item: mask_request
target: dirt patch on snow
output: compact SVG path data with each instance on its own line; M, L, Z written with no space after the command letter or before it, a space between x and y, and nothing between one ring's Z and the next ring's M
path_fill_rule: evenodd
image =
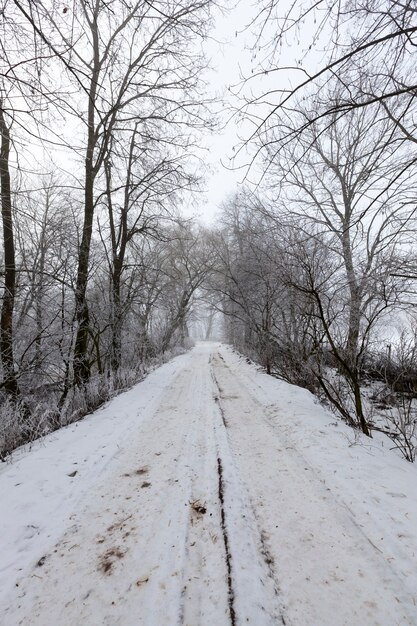
M126 553L127 552L118 547L113 547L109 549L100 557L98 569L103 573L109 575L113 574L113 569L116 562L120 560L125 556Z

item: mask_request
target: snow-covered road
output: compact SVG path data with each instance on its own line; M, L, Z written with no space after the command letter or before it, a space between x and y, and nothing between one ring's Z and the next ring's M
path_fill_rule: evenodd
M417 625L417 471L376 442L354 438L346 427L334 425L334 419L317 405L309 393L267 376L223 345L204 343L154 372L144 381L89 418L47 438L31 451L22 453L0 471L4 549L0 553L1 626L33 625L42 626L173 626L286 625L309 626Z

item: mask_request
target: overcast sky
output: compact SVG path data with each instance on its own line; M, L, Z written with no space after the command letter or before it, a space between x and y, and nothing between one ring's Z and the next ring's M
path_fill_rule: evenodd
M211 39L206 46L207 54L211 57L213 69L207 75L209 92L218 96L225 95L226 100L233 101L225 92L229 86L239 85L243 75L247 77L258 68L259 58L253 58L253 53L250 49L254 42L253 28L249 27L261 5L251 0L241 0L227 13L222 15L218 13ZM206 157L213 173L207 176L207 193L197 200L198 204L196 212L205 223L212 223L222 201L236 191L245 177L246 169L227 169L227 166L238 168L248 162L248 152L241 152L233 164L230 159L233 155L233 148L239 145L241 138L247 138L253 129L250 122L244 127L226 110L219 118L225 123L229 120L223 131L215 133L214 137L207 137L206 142L209 147ZM302 59L303 67L310 71L315 70L323 61L326 52L327 32L322 32L321 39L323 48L317 40L313 51L309 51L310 37L317 31L312 19L312 23L303 22L303 40L297 41L295 32L291 32L291 37L280 50L280 62L285 66L294 66L298 60ZM258 79L251 78L250 83L246 83L246 92L262 93L269 88L293 86L304 76L296 69L289 71L283 71ZM275 25L272 25L264 37L273 39ZM279 9L284 13L288 4L288 0L281 0ZM256 171L252 171L249 177L256 181Z
M253 15L254 10L249 0L242 0L237 6L224 15L218 13L214 29L211 33L211 39L206 45L206 52L211 59L213 69L207 73L208 89L209 93L228 100L227 89L237 84L241 77L241 67L246 71L250 63L251 54L248 49L251 39L250 34L245 28ZM206 193L200 199L196 212L206 224L212 222L220 204L229 195L233 194L237 189L244 176L243 171L228 169L233 166L230 160L233 154L233 148L239 143L239 135L244 135L244 129L240 127L230 111L225 110L219 113L219 120L223 128L212 136L207 136L207 148L206 159L213 174L207 174Z

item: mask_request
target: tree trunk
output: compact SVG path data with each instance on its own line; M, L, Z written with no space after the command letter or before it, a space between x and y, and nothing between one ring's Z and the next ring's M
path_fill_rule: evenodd
M42 349L43 322L44 302L44 279L46 248L46 244L45 240L46 234L47 222L50 206L49 190L46 194L45 216L43 220L42 229L40 236L39 245L40 250L39 255L38 276L34 275L35 291L35 310L36 328L37 332L35 340L35 348L34 367L37 369L42 367L43 358Z
M345 348L345 358L348 363L350 368L357 368L356 361L357 357L360 328L361 313L360 309L361 305L361 295L353 263L352 247L350 237L350 224L348 220L343 224L342 244L343 250L343 256L349 292L349 309L348 332ZM345 198L346 213L350 215L351 211L349 201Z
M121 273L121 264L120 259L116 258L114 261L112 276L112 301L113 306L112 325L112 337L111 360L111 369L115 372L120 368L121 362L122 347L121 344L121 330L122 322L120 285Z
M11 196L11 187L9 163L10 147L10 132L5 120L2 103L0 99L0 133L1 137L0 156L0 175L1 205L3 228L4 260L4 289L0 325L0 351L4 375L4 389L15 402L19 395L19 390L15 368L13 349L13 317L16 283L15 251L14 242Z
M77 282L75 296L75 317L77 324L77 331L74 352L74 381L77 386L82 385L88 381L91 373L88 355L89 323L89 313L86 293L88 277L89 259L94 209L93 189L94 181L91 169L90 164L86 163L85 213L84 218L83 234L79 252Z
M99 43L97 21L97 15L95 15L91 28L93 39L93 69L89 91L88 114L88 130L85 166L85 186L84 219L81 244L79 250L77 280L75 295L75 318L77 325L77 331L74 352L74 381L77 386L85 384L90 379L91 371L88 355L89 325L89 314L86 294L88 278L90 249L95 205L94 200L94 185L97 172L94 163L94 153L97 141L95 130L95 114L97 90L100 70L99 57Z
M163 353L167 351L169 347L170 343L175 332L183 326L186 322L187 308L191 298L192 292L190 293L185 293L182 297L176 314L173 319L169 323L167 328L165 331L162 342L161 350Z
M127 218L128 206L128 188L129 184L131 161L129 164L125 189L125 203L122 209L118 229L116 228L112 197L111 164L107 158L105 164L109 220L112 250L111 283L112 316L111 325L112 334L110 366L112 371L117 371L121 365L122 347L121 342L122 332L121 279L128 238Z
M353 377L351 377L354 396L355 402L355 410L360 427L362 431L366 436L371 437L371 433L370 432L363 412L363 408L361 392L359 379L356 371Z

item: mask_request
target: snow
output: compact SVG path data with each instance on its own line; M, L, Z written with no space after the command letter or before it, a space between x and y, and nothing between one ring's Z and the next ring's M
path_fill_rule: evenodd
M33 566L60 535L82 499L87 498L109 464L116 459L146 415L151 415L162 393L173 379L184 357L180 356L175 361L164 365L133 389L120 395L102 408L83 420L60 430L35 443L29 452L25 449L15 452L11 462L0 465L0 491L2 495L2 504L0 518L1 555L0 568L0 593L3 598L16 583L19 572ZM70 476L76 470L75 477Z
M268 376L227 347L217 343L203 343L150 374L147 379L79 423L70 426L15 454L12 462L0 467L1 510L0 621L3 626L61 624L172 626L176 624L226 626L230 624L328 626L417 624L417 518L416 467L397 457L383 438L370 440L354 433L318 404L309 392Z

